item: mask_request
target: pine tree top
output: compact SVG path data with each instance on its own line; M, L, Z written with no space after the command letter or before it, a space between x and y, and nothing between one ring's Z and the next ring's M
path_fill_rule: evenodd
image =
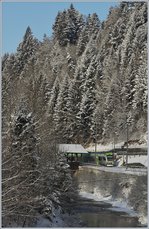
M71 2L70 9L74 9L74 7L72 3Z
M30 26L28 26L25 33L24 38L25 41L26 39L29 35L32 35L32 32Z

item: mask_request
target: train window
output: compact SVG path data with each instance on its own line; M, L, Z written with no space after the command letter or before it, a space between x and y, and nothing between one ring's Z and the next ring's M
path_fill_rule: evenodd
M113 159L113 156L109 156L106 158L110 161L114 160Z

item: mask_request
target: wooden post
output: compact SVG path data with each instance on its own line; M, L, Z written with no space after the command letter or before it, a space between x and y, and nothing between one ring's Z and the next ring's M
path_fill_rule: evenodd
M126 166L127 168L128 160L128 124L126 120L126 126L127 124L126 128L127 136L127 145L126 158Z
M97 165L97 132L96 119L95 121L95 161Z

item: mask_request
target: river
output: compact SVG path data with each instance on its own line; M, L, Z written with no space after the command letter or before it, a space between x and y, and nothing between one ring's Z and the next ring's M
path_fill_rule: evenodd
M131 198L131 192L132 188L130 182L138 180L135 177L117 174L91 170L84 168L76 172L74 176L76 181L79 188L79 197L75 202L72 207L73 207L74 214L78 216L78 220L80 218L82 225L81 227L135 227L133 228L140 227L146 227L146 225L141 224L139 220L138 214L131 208L127 207L127 203L125 207L125 200L129 199L130 202ZM105 198L106 196L110 196L115 199L113 204L113 202ZM136 189L134 193L135 200L137 200L137 195ZM127 186L122 187L127 181ZM117 202L121 198L122 202L119 203ZM82 195L83 192L86 195ZM140 203L144 204L143 202ZM97 196L97 198L94 197Z
M141 227L141 225L138 220L139 219L135 216L131 216L127 213L126 212L122 212L121 209L117 209L117 211L113 210L115 209L114 207L112 211L112 204L107 203L103 201L96 201L92 199L90 199L84 198L80 196L80 197L76 203L73 207L73 209L74 213L78 215L78 217L82 222L82 227L136 227Z

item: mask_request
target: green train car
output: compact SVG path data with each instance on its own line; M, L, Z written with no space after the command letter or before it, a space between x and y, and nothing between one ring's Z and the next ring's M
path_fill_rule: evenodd
M98 164L106 166L115 166L115 161L112 153L106 153L98 155L98 162L99 160Z
M111 152L99 153L100 152L94 153L96 152L90 152L89 155L90 153L90 157L94 157L95 158L95 162L97 165L106 166L115 166L116 164L116 155Z

